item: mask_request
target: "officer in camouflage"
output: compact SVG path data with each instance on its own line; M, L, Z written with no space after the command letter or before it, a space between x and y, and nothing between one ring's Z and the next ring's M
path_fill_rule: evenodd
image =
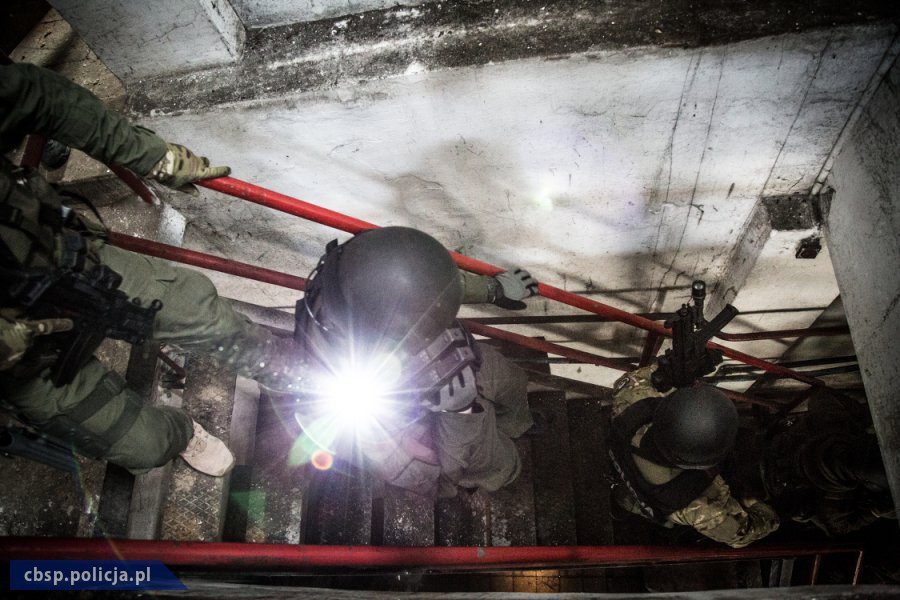
M616 382L612 418L612 439L610 445L610 457L622 484L616 489L616 500L624 508L667 527L678 525L689 526L709 538L736 548L743 547L775 531L779 525L778 515L770 506L754 498L736 498L719 472L719 466L732 450L737 432L737 413L732 403L720 392L708 386L685 387L668 394L659 393L650 380L655 369L654 365L627 373Z
M211 475L224 475L233 465L233 457L222 442L209 434L180 409L144 405L117 374L107 370L89 352L67 385L56 385L51 376L52 365L36 364L34 345L50 343L77 324L77 320L33 318L26 305L41 294L35 289L28 290L28 281L69 279L84 286L92 274L113 272L122 277L117 290L147 306L156 299L163 304L152 322L152 339L213 356L219 363L275 389L288 387L295 376L287 346L267 330L250 322L219 298L212 283L200 273L170 266L167 262L120 250L105 243L103 228L78 217L65 207L59 194L34 170L20 168L0 157L0 266L4 281L0 317L0 395L3 403L25 422L68 443L85 455L103 458L136 472L159 466L181 454L192 467ZM109 110L91 93L50 71L26 64L0 67L0 150L5 153L16 147L27 133L38 133L81 150L104 163L121 165L175 189L197 180L228 175L229 167L210 167L208 161L180 145L167 143L147 129L131 125L125 118Z

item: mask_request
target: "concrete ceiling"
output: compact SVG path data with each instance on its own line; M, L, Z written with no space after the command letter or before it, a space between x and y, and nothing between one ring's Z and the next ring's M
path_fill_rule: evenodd
M52 2L127 86L130 108L147 127L233 168L233 176L381 225L409 225L428 231L454 250L500 265L523 265L545 282L633 312L672 310L688 298L691 279L704 278L711 288L713 309L729 301L745 312L729 331L807 327L839 296L827 245L815 259L794 258L800 240L820 235L821 219L786 220L777 210L819 191L850 124L898 55L896 9L883 3L675 2L424 2L400 6L375 0L346 4L353 14L333 10L338 3L235 2L223 17L223 2L212 11L203 1L180 3L181 19L159 9L150 18L135 4ZM171 197L171 206L185 219L184 246L305 277L329 240L348 235L205 190L200 195ZM513 329L611 356L639 356L645 335L625 326L552 324ZM296 292L213 274L222 294L257 306L292 307ZM609 386L618 373L602 368L558 365L557 373ZM790 339L735 346L764 358L777 358L792 344ZM547 299L532 299L526 315L554 315L580 312ZM499 308L467 308L465 315L503 315ZM116 30L142 38L139 53Z

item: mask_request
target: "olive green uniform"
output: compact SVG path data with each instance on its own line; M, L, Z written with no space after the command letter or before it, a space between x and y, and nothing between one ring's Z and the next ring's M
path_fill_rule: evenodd
M707 537L735 548L743 547L764 537L778 528L780 519L771 507L755 499L733 497L729 486L720 475L716 475L709 487L685 507L668 515L667 525L683 525L691 527ZM666 396L653 387L650 378L656 367L650 366L625 374L615 384L616 393L614 397L612 426L616 427L616 418L629 406L645 398ZM683 470L657 464L634 454L634 460L643 477L652 484L659 485L672 481ZM627 494L619 498L621 504L625 509L638 514L642 514L633 498ZM631 443L637 447L647 429L646 425L636 433Z
M478 344L483 363L476 374L477 408L471 414L453 413L435 413L435 443L444 478L453 483L466 488L478 487L487 491L494 491L514 482L521 470L521 460L512 440L524 434L534 423L527 402L527 378L524 371L504 357L495 349L484 344Z
M57 430L61 419L64 428L81 427L73 442L76 448L137 471L164 464L185 448L192 435L192 420L184 411L166 407L144 406L117 374L109 372L92 358L68 386L54 387L47 372L30 379L12 377L7 371L0 374L2 400L31 425ZM119 290L146 303L158 298L163 304L153 324L153 336L157 341L172 343L190 351L207 353L239 373L274 386L288 386L278 339L232 310L217 294L211 282L200 273L170 266L167 262L107 246L101 234L87 237L87 265L105 264L123 277ZM81 150L106 163L122 165L141 175L148 173L166 152L166 142L148 130L130 125L125 118L107 109L94 95L54 73L26 64L0 67L0 151L6 152L15 147L27 133L39 133ZM61 259L62 234L46 226L28 231L8 220L0 222L0 240L14 256L16 263L33 268L57 268ZM38 175L18 170L5 158L0 157L0 207L17 209L36 223L41 207L60 205L54 190ZM91 436L106 449L87 451Z

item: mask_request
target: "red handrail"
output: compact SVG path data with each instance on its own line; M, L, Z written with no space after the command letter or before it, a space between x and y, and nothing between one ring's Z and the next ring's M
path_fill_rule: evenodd
M204 253L111 231L107 236L110 244L127 250L242 277L301 291L305 290L306 279L276 271ZM584 363L598 365L625 371L634 368L627 360L602 356L581 351L549 342L521 335L463 319L468 329L474 333L486 337L508 341L533 349L569 358Z
M111 231L107 236L110 244L127 250L195 266L281 286L301 291L305 290L306 279L276 271L179 247L172 246L149 240Z
M198 185L338 229L355 234L378 226L299 199L230 177L223 177L197 182ZM537 288L541 296L551 299L649 331L670 337L671 331L659 323L596 301L583 297L540 282ZM816 386L824 385L820 380L718 344L710 342L707 347L721 350L725 356L770 372ZM503 269L467 256L451 252L458 266L469 271L488 276L499 274Z
M84 538L0 537L0 558L24 560L32 559L53 560L77 559L84 560L118 559L125 560L160 560L170 567L213 569L286 570L301 572L321 568L374 568L389 569L426 568L446 570L513 569L621 566L702 561L747 560L855 553L860 556L862 551L858 546L843 544L797 545L753 545L739 550L727 547L629 546L422 547L350 546L305 545Z

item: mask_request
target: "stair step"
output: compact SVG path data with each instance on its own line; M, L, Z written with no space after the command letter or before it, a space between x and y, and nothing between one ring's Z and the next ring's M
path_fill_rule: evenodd
M325 471L312 471L309 481L309 493L307 507L307 526L305 543L329 545L370 545L372 537L372 510L373 502L372 483L368 474L337 460L331 470Z
M435 509L434 501L419 494L385 484L381 501L383 505L382 516L383 529L381 538L381 544L387 546L433 546L435 542Z
M255 448L260 390L256 382L242 377L237 377L235 386L234 403L231 420L231 428L229 436L229 446L235 458L235 465L230 475L229 490L226 509L226 518L223 531L223 541L246 542L252 482L252 465Z
M515 443L522 461L522 471L517 480L508 486L490 494L489 515L491 546L531 546L536 544L535 510L532 473L532 457L530 440L520 437Z
M211 477L195 471L182 460L176 459L172 465L170 490L163 507L160 534L160 539L186 541L217 541L221 539L224 524L226 497L228 490L228 477ZM210 358L189 354L186 364L187 375L183 408L211 434L218 437L227 443L234 398L235 376L215 366Z
M607 448L607 438L609 429L611 393L607 397L574 399L567 402L574 500L577 541L579 545L608 545L613 543L613 530L610 516L610 486L611 476Z
M490 499L487 494L481 491L470 493L464 490L460 490L456 497L438 500L435 507L435 545L442 546L490 546L490 532L488 517Z
M309 492L308 487L307 464L291 464L290 453L296 436L278 406L287 401L282 397L262 393L259 398L256 425L255 447L250 465L250 484L247 490L239 489L235 490L239 513L244 513L246 520L246 541L270 543L302 543L306 535L304 512ZM240 501L240 495L245 493L244 500Z
M544 391L528 393L528 404L533 413L538 413L544 417L544 433L530 437L533 457L534 499L536 523L536 541L538 545L576 545L576 527L568 415L565 393L560 391Z

